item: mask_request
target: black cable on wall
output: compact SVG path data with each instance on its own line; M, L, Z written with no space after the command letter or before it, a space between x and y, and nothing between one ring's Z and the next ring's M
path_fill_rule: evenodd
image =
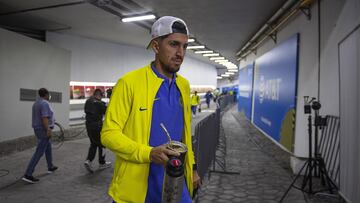
M321 69L321 11L321 0L318 0L318 32L318 90L317 97L320 102L320 85L321 75L320 77Z

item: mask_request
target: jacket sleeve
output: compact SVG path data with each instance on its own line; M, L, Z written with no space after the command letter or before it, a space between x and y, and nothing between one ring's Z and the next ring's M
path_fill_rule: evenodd
M131 110L133 98L133 91L130 85L126 83L123 79L120 79L113 90L111 99L107 108L103 127L101 133L101 141L104 146L114 152L118 156L126 160L137 163L150 163L150 152L152 148L150 146L138 143L131 139L126 135L123 132L124 127L129 117Z

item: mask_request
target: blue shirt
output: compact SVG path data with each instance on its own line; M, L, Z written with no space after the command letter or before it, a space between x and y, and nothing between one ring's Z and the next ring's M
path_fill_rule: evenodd
M32 127L35 129L43 129L45 130L42 122L42 118L46 117L49 119L49 123L48 124L50 128L53 128L54 126L54 114L52 110L48 101L40 97L36 101L33 105L32 108Z
M156 95L153 106L152 112L152 119L150 135L149 146L155 147L167 143L168 141L166 134L160 126L160 123L163 123L167 129L170 135L172 140L181 141L183 132L184 123L183 110L180 92L176 85L176 77L174 73L172 81L160 74L155 68L152 63L151 67L153 71L158 77L164 79ZM148 188L145 203L161 203L162 189L164 174L164 166L159 164L151 163L150 166L148 181ZM184 178L184 182L181 201L183 203L192 203Z

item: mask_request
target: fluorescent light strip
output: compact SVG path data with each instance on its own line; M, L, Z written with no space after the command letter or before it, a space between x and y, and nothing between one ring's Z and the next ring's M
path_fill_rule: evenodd
M207 51L196 51L193 53L198 54L202 54L209 53L213 53L213 51L209 50L205 50Z
M220 64L227 67L232 67L236 68L238 67L234 64L230 62L222 62L218 63Z
M202 49L206 47L202 45L201 45L197 46L188 46L187 49Z
M230 75L234 75L236 73L232 72L227 72L224 74Z
M234 64L233 63L228 61L223 61L225 62L220 62L220 64L229 65L236 65Z
M215 60L216 63L220 63L220 64L225 62L229 62L228 61L227 59L223 59L221 60Z
M228 70L229 69L238 69L237 66L228 66L230 65L226 66Z
M217 53L210 53L208 54L203 54L203 56L206 56L204 57L209 56L219 56L221 54Z
M225 74L221 74L221 77L231 77L229 75Z
M151 15L138 16L134 17L123 18L122 21L123 22L130 22L137 21L148 20L157 18L154 16L156 15L151 14Z
M217 76L217 79L222 79L222 77L221 76Z
M228 72L238 72L238 70L236 69L229 69Z
M225 59L225 57L211 57L210 60L218 60Z
M189 38L188 41L188 43L193 42L195 42L195 39Z

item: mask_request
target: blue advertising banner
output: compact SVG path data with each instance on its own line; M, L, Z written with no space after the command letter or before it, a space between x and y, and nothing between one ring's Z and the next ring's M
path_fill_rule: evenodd
M239 88L238 101L238 110L239 112L243 112L248 120L251 120L252 104L253 84L253 76L254 64L252 63L239 70L239 85L238 90Z
M285 41L257 59L255 63L254 80L254 114L253 123L267 134L287 148L289 151L293 151L293 145L295 121L297 79L298 59L298 43L299 35L297 34L286 41Z

